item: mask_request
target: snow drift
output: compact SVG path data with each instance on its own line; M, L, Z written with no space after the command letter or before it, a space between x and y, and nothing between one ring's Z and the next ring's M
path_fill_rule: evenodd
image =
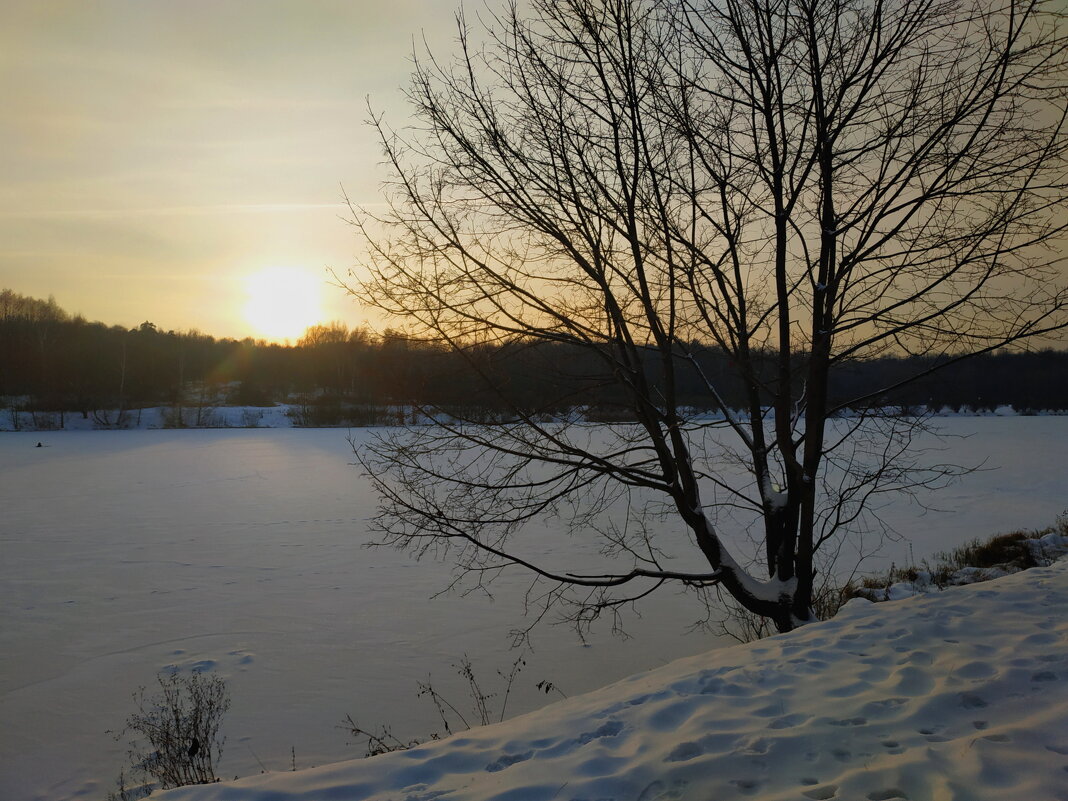
M752 644L726 648L682 660L515 719L405 751L298 772L259 775L231 783L177 789L158 795L161 801L279 801L367 800L534 801L597 799L624 801L751 798L766 801L816 799L937 801L941 799L1068 799L1068 594L1068 559L1047 567L889 604L853 600L835 619Z

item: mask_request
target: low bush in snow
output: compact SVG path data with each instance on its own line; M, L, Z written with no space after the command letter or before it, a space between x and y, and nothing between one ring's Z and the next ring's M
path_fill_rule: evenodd
M143 687L133 696L138 709L127 718L125 728L114 736L118 739L129 736L130 774L122 771L117 782L117 792L109 794L108 801L130 801L147 796L154 789L168 789L186 785L218 782L215 770L226 738L220 736L221 720L230 706L229 694L224 679L198 672L182 675L176 672L157 675L159 691L148 697Z
M867 577L856 583L850 582L843 590L844 601L856 597L874 601L895 600L948 587L985 581L1038 566L1046 566L1068 552L1068 510L1058 517L1054 525L1037 531L1019 531L996 535L986 540L976 539L952 550L938 554L933 563L925 561L919 566L893 567L884 575Z

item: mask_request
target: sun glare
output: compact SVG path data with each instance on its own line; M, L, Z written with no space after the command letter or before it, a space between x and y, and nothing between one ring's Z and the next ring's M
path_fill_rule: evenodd
M247 302L244 309L245 319L255 330L255 335L272 341L297 340L309 326L321 322L323 314L320 279L306 271L290 267L272 267L260 271L246 278Z

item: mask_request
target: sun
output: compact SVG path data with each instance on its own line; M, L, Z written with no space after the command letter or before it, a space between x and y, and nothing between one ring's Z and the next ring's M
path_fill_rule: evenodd
M321 290L322 281L307 271L293 267L269 267L248 276L245 282L247 301L244 308L245 319L254 329L257 336L274 341L297 340L308 327L321 321L323 317Z

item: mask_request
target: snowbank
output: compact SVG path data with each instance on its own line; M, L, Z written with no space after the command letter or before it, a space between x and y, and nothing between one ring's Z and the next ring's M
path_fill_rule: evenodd
M989 567L964 567L937 578L928 570L915 570L915 579L895 582L884 588L861 588L857 590L859 595L873 601L897 601L917 595L942 591L948 587L985 582L1019 572L1025 568L1010 563ZM1019 539L1021 546L1029 552L1033 564L1047 565L1068 554L1068 537L1053 531L1039 537Z
M184 406L179 410L166 406L127 410L121 413L117 410L97 410L85 416L77 412L41 412L17 411L9 404L0 404L0 431L39 431L119 429L200 428L263 428L320 427L305 424L310 412L299 404L282 403L267 407L214 405L198 407L194 405ZM969 417L1063 416L1063 410L1028 411L1024 416L1010 406L1000 406L992 410L973 410L969 408L930 410L931 416L942 418ZM430 424L432 420L412 406L378 406L376 417L380 424ZM542 422L583 422L591 419L590 407L578 406L553 418L545 417ZM691 408L688 412L694 421L710 422L725 419L720 413L703 413ZM929 410L918 406L913 413L927 415ZM901 410L889 409L887 414L899 414ZM850 417L848 409L839 416Z
M515 719L410 750L303 771L255 776L231 783L177 789L157 796L162 801L301 801L385 799L472 801L540 801L578 799L629 801L750 798L765 801L817 799L933 801L937 799L1068 799L1068 594L1068 559L1050 566L890 604L853 600L835 619L785 635L688 658Z
M121 429L145 430L167 428L291 428L297 408L287 403L268 407L230 406L216 406L199 408L192 406L183 407L180 412L172 407L150 407L128 410L121 413L117 410L96 411L86 416L76 412L14 412L9 408L0 412L0 431L79 431Z

